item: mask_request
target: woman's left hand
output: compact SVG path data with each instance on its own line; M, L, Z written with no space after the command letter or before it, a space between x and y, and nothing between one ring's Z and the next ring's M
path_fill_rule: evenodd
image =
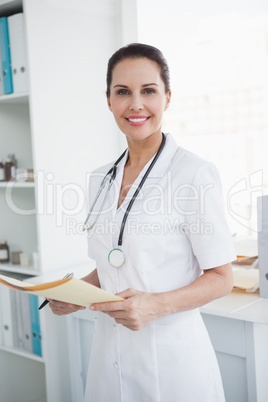
M134 331L138 331L146 325L157 318L158 318L157 309L156 295L135 290L136 289L128 289L116 295L125 299L124 301L114 302L97 303L90 306L90 309L96 311L101 311L108 314L110 317L114 318L117 323L121 324L130 329Z

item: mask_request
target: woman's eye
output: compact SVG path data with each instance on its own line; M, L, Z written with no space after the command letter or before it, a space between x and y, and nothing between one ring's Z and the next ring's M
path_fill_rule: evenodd
M155 90L151 88L146 88L143 92L146 94L151 94L155 93Z
M121 89L117 91L117 94L120 95L126 95L130 92L129 91L125 89Z

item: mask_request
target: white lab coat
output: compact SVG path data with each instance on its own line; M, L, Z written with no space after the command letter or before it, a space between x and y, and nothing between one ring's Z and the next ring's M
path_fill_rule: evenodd
M126 264L120 268L112 268L108 262L108 254L117 244L119 231L126 207L137 186L150 163L147 164L129 191L128 195L118 210L116 210L126 156L122 160L118 166L117 175L103 212L94 228L89 234L88 242L89 256L95 258L101 287L112 293L120 292L130 287L144 292L163 292L173 290L189 284L202 274L202 270L222 265L235 259L232 241L224 218L219 177L213 165L178 146L171 135L167 134L166 144L158 160L145 182L139 196L135 201L128 217L124 232L122 248L126 256ZM224 396L220 375L214 351L198 309L171 314L154 321L139 331L132 331L117 323L106 314L101 313L97 316L88 374L85 398L85 402L223 402ZM103 175L110 169L110 164L95 171L90 181L90 203L94 198ZM98 210L104 193L94 209Z

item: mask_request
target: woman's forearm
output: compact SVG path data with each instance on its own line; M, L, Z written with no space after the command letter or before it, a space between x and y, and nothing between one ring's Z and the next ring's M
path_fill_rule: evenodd
M159 313L158 318L165 315L177 312L184 311L200 307L216 299L224 296L232 290L233 284L233 277L231 264L225 264L225 265L204 271L203 275L187 286L172 291L161 293L156 293L154 294Z
M91 273L86 276L82 278L81 279L95 286L100 287L100 284L98 276L97 269L95 269L95 270L91 272Z

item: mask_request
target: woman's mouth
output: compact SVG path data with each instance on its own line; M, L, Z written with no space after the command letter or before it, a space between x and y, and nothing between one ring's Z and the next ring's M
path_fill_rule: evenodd
M143 116L135 117L129 116L131 117L127 117L126 120L131 124L129 125L138 126L142 125L151 117L149 116L150 117Z

